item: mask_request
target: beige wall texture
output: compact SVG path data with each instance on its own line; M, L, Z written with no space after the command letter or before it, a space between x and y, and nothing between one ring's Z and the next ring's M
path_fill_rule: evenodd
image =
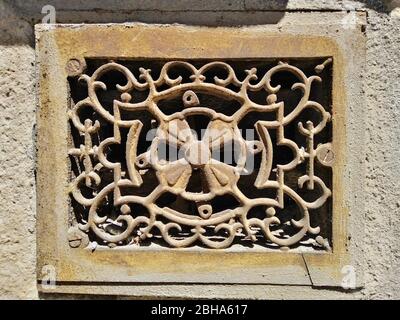
M287 299L291 298L362 299L400 298L400 246L398 240L400 236L400 125L398 120L400 116L400 18L399 1L345 1L280 0L271 1L249 0L213 1L107 1L103 0L45 1L0 0L0 298L37 299L57 298L62 297L74 298L82 296L39 295L36 285L36 192L35 188L36 146L36 90L34 25L43 21L42 7L51 4L56 10L56 23L116 23L120 22L177 23L192 25L219 26L230 26L275 24L303 11L319 13L322 20L331 12L348 12L363 11L367 13L366 38L366 65L363 74L365 102L352 107L363 113L365 122L361 134L365 152L357 157L365 166L365 172L357 178L364 192L353 196L365 198L363 213L365 229L363 239L358 245L363 248L364 260L364 288L354 290L317 288L297 286L246 285L149 285L145 289L133 286L128 290L133 297L220 298L268 298Z

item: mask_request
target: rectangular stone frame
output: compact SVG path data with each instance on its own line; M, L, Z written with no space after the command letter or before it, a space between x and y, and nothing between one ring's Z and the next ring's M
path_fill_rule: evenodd
M343 266L352 265L357 272L357 287L362 285L360 245L356 242L362 241L362 198L353 196L360 173L360 164L357 160L362 154L348 156L354 147L358 148L353 131L362 127L362 112L357 115L354 105L363 101L360 97L361 70L364 52L364 35L358 25L356 30L344 33L339 36L307 35L307 27L302 26L298 34L284 34L269 26L240 28L218 28L132 24L112 24L108 25L36 25L38 79L39 83L37 125L38 130L37 149L37 181L38 289L42 291L80 293L105 292L100 289L103 284L108 286L106 292L116 294L120 293L129 294L129 285L142 284L194 283L251 284L278 284L340 287L344 276ZM67 237L69 205L68 187L69 183L68 132L67 110L69 103L66 64L71 58L160 59L211 59L310 58L315 57L333 57L332 102L333 124L333 147L335 158L333 169L333 253L255 252L230 252L226 250L196 250L184 249L155 250L143 249L127 250L122 248L89 250L69 248ZM49 265L55 268L57 285L49 291L39 284L47 278L44 267ZM360 55L360 62L352 63L353 55ZM349 128L356 121L356 129ZM348 45L351 40L357 45Z

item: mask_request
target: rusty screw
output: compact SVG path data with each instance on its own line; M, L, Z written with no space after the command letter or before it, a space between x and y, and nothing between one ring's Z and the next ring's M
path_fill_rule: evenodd
M82 246L86 246L88 243L88 238L86 234L85 234L76 227L71 227L68 231L68 242L70 247L73 248L77 248Z
M74 238L76 239L67 239L69 240L69 244L71 248L78 248L81 244L82 239L79 237Z
M82 74L85 68L85 64L80 61L79 59L73 58L68 61L66 65L66 69L68 76L73 77L74 77L78 76Z
M333 164L334 160L334 153L331 148L331 146L330 144L326 144L322 146L321 146L318 151L317 153L317 157L319 161L322 165L329 166L330 166Z

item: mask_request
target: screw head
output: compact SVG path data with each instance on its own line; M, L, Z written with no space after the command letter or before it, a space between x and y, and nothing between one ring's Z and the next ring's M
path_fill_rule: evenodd
M73 226L75 227L70 227L68 231L68 242L70 247L73 248L85 247L88 244L89 240L87 235L83 232L76 227L78 226Z
M317 152L317 158L320 163L325 166L332 166L334 161L335 156L330 143L318 147Z
M80 61L79 59L73 58L68 61L65 68L67 73L69 77L74 77L78 76L82 74L86 66L84 62Z

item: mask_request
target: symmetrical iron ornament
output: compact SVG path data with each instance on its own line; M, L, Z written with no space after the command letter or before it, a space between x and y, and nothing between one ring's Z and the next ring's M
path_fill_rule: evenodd
M111 61L100 66L90 75L81 75L80 79L86 82L88 90L87 97L70 107L71 132L75 130L81 138L68 153L83 169L71 179L70 193L74 201L84 211L78 219L78 228L96 242L111 246L139 245L145 241L162 243L171 247L204 246L210 248L226 248L244 241L269 244L278 248L295 246L307 237L319 235L321 227L312 225L309 211L321 207L332 194L323 178L316 176L315 165L330 167L334 160L330 140L316 145L315 138L327 125L331 118L330 113L319 103L310 99L312 83L322 79L316 75L307 76L300 68L282 61L268 70L259 80L256 67L245 71L244 79L240 80L232 66L224 62L211 62L198 67L193 63L174 61L165 63L154 80L150 69L140 68L138 77L124 65ZM298 79L291 89L300 91L302 96L292 110L285 109L285 102L279 100L280 85L273 85L272 76L284 72ZM250 159L258 155L261 160L253 185L257 190L274 191L274 196L250 197L240 188L239 181L243 175L248 175ZM139 138L144 127L142 121L132 116L138 111L151 113L155 133L147 150L138 153ZM99 97L99 92L116 89L107 87L103 79L115 72L123 75L127 83L123 85L117 84L118 97L112 101L112 108L105 107ZM307 108L318 114L318 120L299 121L296 129L306 142L304 146L285 136L285 128L295 120ZM247 140L239 128L239 123L247 114L272 114L274 119L255 121L255 139ZM202 103L204 94L238 103L241 107L229 114ZM237 156L235 163L226 163L213 155L228 142L235 142ZM188 118L194 115L206 116L210 120L202 137L193 132ZM285 214L287 199L298 208L299 215L285 223L293 230L287 233L277 213ZM161 205L158 201L165 193L174 196L175 203L187 201L193 204L191 211L180 211L178 206ZM213 200L226 195L233 197L237 206L219 211L214 208ZM275 163L276 147L284 147L291 150L291 161L285 164ZM182 109L175 112L163 112L160 107L161 101L181 99ZM157 185L145 195L138 192L149 174L157 177ZM297 187L289 186L285 174L297 168L304 168L305 172L296 178ZM189 181L196 171L201 177L201 190L197 192L188 190ZM179 153L176 158L160 156L163 146L173 146ZM266 104L254 102L252 93L265 93ZM115 146L123 147L121 158L110 157L110 151ZM222 70L226 77L215 76L211 79L205 75L215 69ZM310 190L315 198L302 198L300 190ZM333 61L329 59L315 68L316 73L322 72L326 64ZM263 215L253 216L249 213L256 207L262 209ZM111 128L109 136L98 134L106 127ZM141 101L135 100L135 91L146 97ZM178 70L185 70L189 77L177 75ZM321 236L316 236L316 243L325 243ZM275 131L273 138L270 131ZM71 242L76 244L76 237Z

